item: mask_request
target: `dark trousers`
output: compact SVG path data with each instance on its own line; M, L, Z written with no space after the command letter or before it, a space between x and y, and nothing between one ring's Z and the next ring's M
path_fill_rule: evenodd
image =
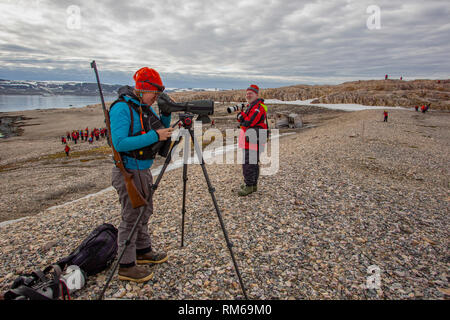
M388 122L388 116L385 116L384 118L384 122Z
M258 181L260 171L259 164L259 159L260 151L243 149L243 171L244 181L247 186L256 186Z

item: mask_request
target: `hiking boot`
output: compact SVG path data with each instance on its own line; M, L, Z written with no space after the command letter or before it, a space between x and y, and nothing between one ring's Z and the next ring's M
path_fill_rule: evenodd
M241 189L238 193L239 196L246 196L256 191L257 191L257 187L255 186L245 186L245 187Z
M128 267L129 268L120 267L118 273L119 280L130 281L140 283L146 282L152 279L154 274L150 271L144 268L145 267L141 267L134 265L136 266Z
M137 264L158 264L166 262L168 259L167 253L163 252L159 252L151 251L145 254L137 255Z
M244 189L246 186L246 184L241 184L240 186L240 190ZM253 191L257 191L257 185L253 186L255 190Z

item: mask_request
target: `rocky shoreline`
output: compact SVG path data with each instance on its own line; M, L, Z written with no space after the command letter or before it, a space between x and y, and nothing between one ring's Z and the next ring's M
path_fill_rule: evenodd
M449 299L449 182L450 130L448 113L438 112L423 114L408 110L390 110L389 123L384 123L378 109L338 114L317 127L280 139L280 169L276 175L262 177L257 192L246 198L237 197L236 192L242 179L241 167L237 165L207 165L208 170L246 287L250 299ZM182 179L180 168L165 176L155 196L155 214L151 217L150 228L155 248L168 250L169 262L152 267L156 276L145 284L129 284L114 278L106 294L106 299L234 299L242 296L216 215L199 165L191 165L189 171L185 240L186 246L180 249ZM0 292L6 291L16 276L47 265L68 254L99 224L107 222L117 226L120 220L120 207L115 190L110 191L48 210L0 229ZM95 299L108 276L106 271L88 279L87 286L73 296L77 299ZM372 265L380 269L380 287L374 290L366 287Z

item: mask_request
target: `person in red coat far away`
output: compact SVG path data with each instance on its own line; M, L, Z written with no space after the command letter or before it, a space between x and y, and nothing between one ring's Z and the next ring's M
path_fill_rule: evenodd
M402 76L401 75L400 80L402 80Z
M67 158L69 155L70 148L66 143L66 146L64 150L66 154Z
M419 108L416 104L415 109L416 113L417 112Z
M388 79L388 75L386 74L385 76L385 80L387 80Z
M384 112L384 122L388 122L388 114L386 110Z

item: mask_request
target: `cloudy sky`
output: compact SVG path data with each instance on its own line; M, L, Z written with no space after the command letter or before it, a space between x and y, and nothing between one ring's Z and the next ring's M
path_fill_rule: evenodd
M264 87L274 87L297 84L331 84L362 79L382 79L386 73L397 78L402 75L404 79L427 78L450 78L450 2L446 0L425 1L421 0L327 0L305 1L259 0L156 0L112 1L0 0L0 79L96 81L89 64L91 60L96 59L103 82L109 83L132 84L132 74L143 65L159 70L166 87L244 88L251 82Z

